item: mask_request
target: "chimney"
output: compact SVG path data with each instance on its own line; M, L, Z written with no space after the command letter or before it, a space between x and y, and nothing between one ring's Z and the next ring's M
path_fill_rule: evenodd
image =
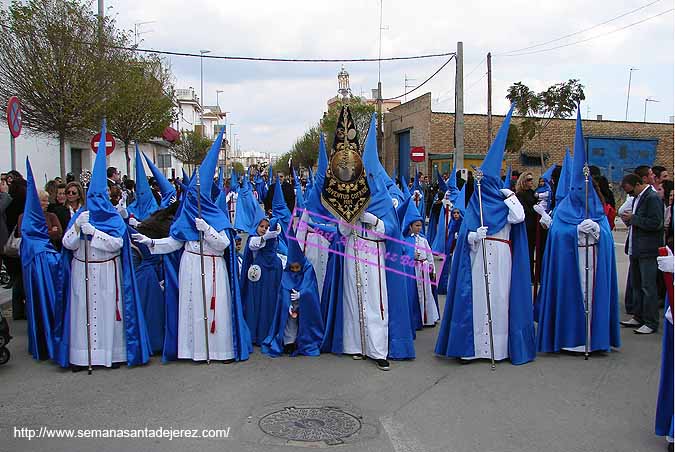
M602 121L603 120L603 116L600 114L596 116L596 120L598 121Z

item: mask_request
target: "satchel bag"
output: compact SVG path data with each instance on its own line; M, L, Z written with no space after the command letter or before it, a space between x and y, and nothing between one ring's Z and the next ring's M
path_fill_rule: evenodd
M21 237L16 237L16 226L15 226L8 238L8 239L3 248L3 255L10 257L19 257L21 240Z

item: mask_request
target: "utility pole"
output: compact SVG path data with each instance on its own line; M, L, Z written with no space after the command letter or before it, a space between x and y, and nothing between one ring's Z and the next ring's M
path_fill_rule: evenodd
M455 92L455 128L454 132L455 142L455 153L454 160L457 165L457 169L464 169L464 122L463 67L463 42L457 42L456 63Z
M382 8L383 10L382 0L380 0L380 9L379 32L379 40L378 63L378 76L377 99L377 143L378 157L382 156L383 139L382 116L382 101L383 103L382 94L381 74L382 42Z
M491 54L489 51L487 54L487 119L488 141L488 146L490 146L492 139L492 73L491 58Z
M627 93L626 109L625 114L625 120L628 121L628 112L629 106L630 90L631 86L632 72L640 69L636 68L632 68L632 66L629 70L629 79Z

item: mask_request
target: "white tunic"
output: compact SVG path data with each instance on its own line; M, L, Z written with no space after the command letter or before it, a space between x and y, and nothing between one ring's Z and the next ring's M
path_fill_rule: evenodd
M514 195L505 200L505 204L510 208L506 224L500 231L486 238L485 245L490 293L491 311L495 361L508 358L509 293L510 289L512 260L510 244L505 242L510 240L510 234L511 224L517 224L523 222L525 218L523 207ZM475 355L469 359L483 358L490 359L490 345L482 246L481 241L473 242L469 239L472 276L473 317L474 347Z
M434 264L434 258L427 240L419 234L415 236L415 271L418 300L422 317L422 323L426 326L433 325L440 319L439 314L432 291L430 276L430 269L432 269Z
M588 319L589 325L589 335L591 334L592 314L593 298L594 292L595 270L597 262L597 245L600 235L600 230L598 226L596 235L592 233L588 235L588 241L589 283L588 287L589 291L589 299L588 297L589 311ZM586 298L586 273L585 269L586 265L586 235L578 230L578 261L582 293L582 303L584 303ZM585 352L585 336L582 343L575 347L563 348L566 350L577 352Z
M385 243L381 237L369 232L371 230L381 233L385 232L383 220L378 220L376 226L360 223L361 227L368 231L354 231L340 224L341 233L348 237L345 248L343 286L343 354L364 354L373 359L386 359L388 354L388 298L385 267ZM361 300L364 323L365 342L362 346L359 311L359 300ZM355 260L355 255L372 263ZM357 282L360 278L361 287L357 288Z
M172 252L184 246L179 272L179 312L178 335L178 359L207 360L204 323L200 257L199 252L199 241L189 241L184 243L170 237L154 241L156 245L149 247L153 254L164 254ZM228 360L234 358L231 297L228 272L223 254L230 242L224 230L218 233L212 227L204 235L204 275L206 299L209 354L210 360ZM212 297L215 290L215 310L211 309Z
M119 255L123 244L123 238L115 238L97 229L89 243L88 252L90 337L91 341L91 364L110 367L114 363L127 361L124 325L123 297L121 279L121 263ZM74 252L71 267L70 302L70 344L69 354L71 365L88 366L86 290L85 284L85 244L74 224L66 233L63 238L64 247ZM122 320L118 321L116 314L118 308Z

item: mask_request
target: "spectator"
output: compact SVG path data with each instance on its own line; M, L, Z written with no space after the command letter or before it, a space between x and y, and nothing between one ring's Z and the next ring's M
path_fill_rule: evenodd
M460 191L461 190L466 181L462 178L461 171L462 170L457 170L456 173L457 187Z
M117 168L113 167L109 167L108 169L107 167L107 182L108 188L115 186L121 187L121 175Z
M638 334L652 334L658 330L659 320L659 302L656 287L658 249L663 243L663 205L656 192L651 189L650 184L645 181L645 175L626 175L622 182L622 186L626 192L634 197L632 209L622 213L622 218L629 226L629 230L625 248L629 258L630 264L629 271L632 290L632 318L621 322L623 326L636 328L634 332ZM652 171L647 167L648 173Z
M48 205L47 211L56 215L61 225L62 230L66 230L68 224L70 220L70 213L66 205L66 184L58 184L56 188L56 193L55 200Z
M606 203L610 205L612 208L616 209L616 204L613 192L610 188L608 179L604 175L593 176L594 183L597 183L598 190L602 195ZM612 226L611 221L609 226Z
M643 183L649 185L653 187L654 185L654 175L650 167L645 165L642 165L635 168L634 173L641 179Z
M131 204L134 201L135 197L135 190L136 184L134 180L128 178L124 181L123 186L123 192L126 193L126 201L127 205Z
M49 203L54 203L56 199L57 189L57 183L55 180L51 180L46 183L45 187L45 191L49 194Z
M75 175L74 177L73 173L69 172L66 176L66 184L70 183L75 181Z
M468 184L465 190L465 205L467 206L469 205L469 201L474 191L474 182L473 173L470 171L468 171L467 176L466 184Z
M160 188L157 179L153 177L152 176L149 180L150 188L151 186L151 191L158 205L160 205L161 204L162 196ZM225 183L228 184L228 182Z
M663 186L663 182L668 181L668 173L665 167L657 165L651 168L653 175L654 182L653 185L660 197L664 202L667 201L667 197L665 195Z
M525 223L527 234L531 276L531 281L534 282L534 265L535 267L534 253L536 245L536 232L539 219L534 207L539 202L534 191L534 178L533 173L529 171L522 172L517 180L515 194L523 207L525 215Z
M60 222L58 218L54 213L48 212L49 200L49 195L47 191L43 190L39 190L38 195L43 212L45 216L50 241L57 251L60 251L62 246L61 240L63 236L63 230ZM23 217L23 213L19 216L15 236L17 237L21 237L21 225Z
M74 182L69 182L66 186L66 200L65 205L69 212L69 217L68 221L70 221L70 218L83 206L84 202L84 191L80 183L72 181Z
M6 209L10 204L12 199L8 192L9 187L8 187L5 175L0 180L0 250L2 250L7 241L10 232L7 227L6 216Z
M13 170L7 173L7 181L9 185L8 192L12 199L6 210L7 228L10 234L18 224L18 217L22 214L26 200L26 181L18 171ZM5 260L6 267L11 279L12 289L12 298L13 320L25 320L24 294L20 259L7 257Z

